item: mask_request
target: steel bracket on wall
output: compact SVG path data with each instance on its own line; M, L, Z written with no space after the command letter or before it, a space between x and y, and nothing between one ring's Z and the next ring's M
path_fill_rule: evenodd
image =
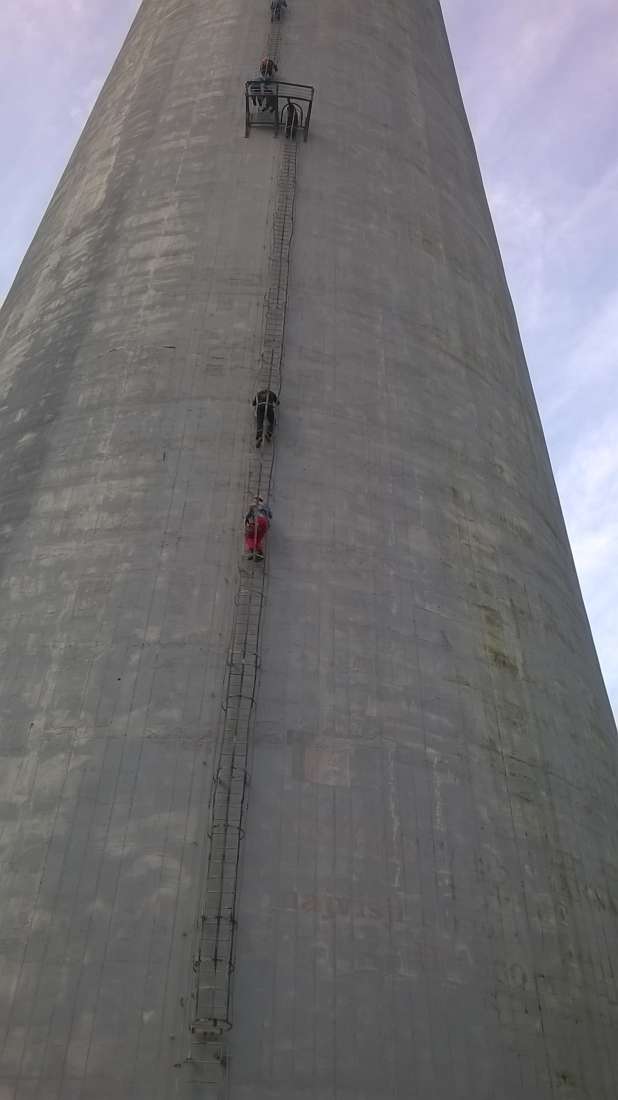
M296 131L303 134L303 140L307 141L315 89L311 86L266 79L254 79L245 83L245 137L248 137L252 127L273 129L276 137L280 129L285 128L285 112L290 104L297 113Z

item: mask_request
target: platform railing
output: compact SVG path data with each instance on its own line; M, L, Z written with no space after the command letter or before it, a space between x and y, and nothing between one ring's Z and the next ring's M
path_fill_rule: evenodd
M298 133L302 133L304 142L308 136L315 89L311 86L264 78L256 78L245 83L245 137L249 136L252 127L262 127L274 130L276 136L285 125L284 113L289 103L296 109L298 120L295 128Z

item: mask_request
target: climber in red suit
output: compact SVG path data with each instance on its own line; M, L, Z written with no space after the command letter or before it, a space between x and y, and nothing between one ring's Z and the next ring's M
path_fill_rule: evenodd
M270 509L264 502L262 497L258 496L245 517L245 549L250 560L262 561L264 557L263 548L263 541L269 528L272 513Z

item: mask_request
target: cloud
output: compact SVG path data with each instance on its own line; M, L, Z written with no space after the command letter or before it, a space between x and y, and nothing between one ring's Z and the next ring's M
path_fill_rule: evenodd
M590 403L597 421L600 411L594 397L601 396L613 389L618 369L618 288L601 298L590 319L575 330L573 347L562 363L561 388L549 405L548 411L551 418L566 417L572 422L569 406L579 404L585 393L586 403ZM582 413L580 404L578 420L581 429ZM615 438L611 442L615 445Z
M618 573L616 471L611 458L618 425L606 412L617 395L618 299L614 258L618 253L618 157L615 138L618 38L615 0L520 0L514 5L500 5L491 0L442 0L445 17L546 431L575 555L610 693L618 703L617 628L612 625L607 596ZM93 75L107 73L139 0L4 0L0 5L0 32L6 50L0 80L0 127L11 158L5 158L0 186L3 215L3 250L0 259L0 297L6 292L101 84Z
M618 25L614 0L545 0L520 0L516 6L494 5L487 0L443 0L446 22L531 371L586 603L610 695L618 706L618 619L613 610L618 596L618 518L618 413L610 414L618 395L618 296L615 261L618 250L618 153L615 140L615 104L618 93L615 60L618 49Z
M115 0L113 5L77 0L4 0L0 7L0 33L5 44L5 54L0 79L0 127L5 147L11 148L11 158L5 158L0 179L0 201L3 211L3 248L0 257L0 297L5 295L71 152L138 5L139 0Z
M84 124L92 109L104 81L104 76L96 76L89 80L76 94L75 101L69 110L70 117L75 121Z
M618 682L618 617L615 610L618 605L618 571L616 567L618 540L618 514L615 503L618 498L618 448L614 442L618 437L618 412L613 411L581 436L569 457L560 467L558 479L573 551L586 604L597 638L602 665L610 689Z
M511 273L522 286L519 304L525 314L529 327L537 327L543 324L547 312L546 257L546 240L548 231L546 211L535 195L520 189L513 189L508 179L498 179L486 189L497 233L501 243L502 250L512 258Z

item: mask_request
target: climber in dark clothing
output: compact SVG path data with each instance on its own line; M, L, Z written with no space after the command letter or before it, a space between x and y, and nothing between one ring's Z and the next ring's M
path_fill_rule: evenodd
M262 389L256 393L252 403L256 413L256 447L260 447L262 443L264 428L264 423L265 417L267 422L266 433L265 432L267 442L271 440L275 424L275 406L279 404L279 400L276 394L270 389Z
M269 110L274 114L277 110L277 95L269 92L269 83L274 77L278 70L278 67L273 59L265 56L260 63L260 74L263 79L262 93L263 99L260 105L265 110Z
M260 64L260 75L264 78L269 79L273 79L274 75L278 70L278 67L274 61L274 60L268 57L264 57Z
M263 109L269 109L273 110L272 103L273 99L275 104L274 110L276 111L277 97L269 94L268 86L278 69L274 60L268 57L264 57L260 62L259 73L259 79L251 80L249 86L249 93L251 96L253 104Z
M271 0L271 21L281 21L282 8L288 8L287 0Z

